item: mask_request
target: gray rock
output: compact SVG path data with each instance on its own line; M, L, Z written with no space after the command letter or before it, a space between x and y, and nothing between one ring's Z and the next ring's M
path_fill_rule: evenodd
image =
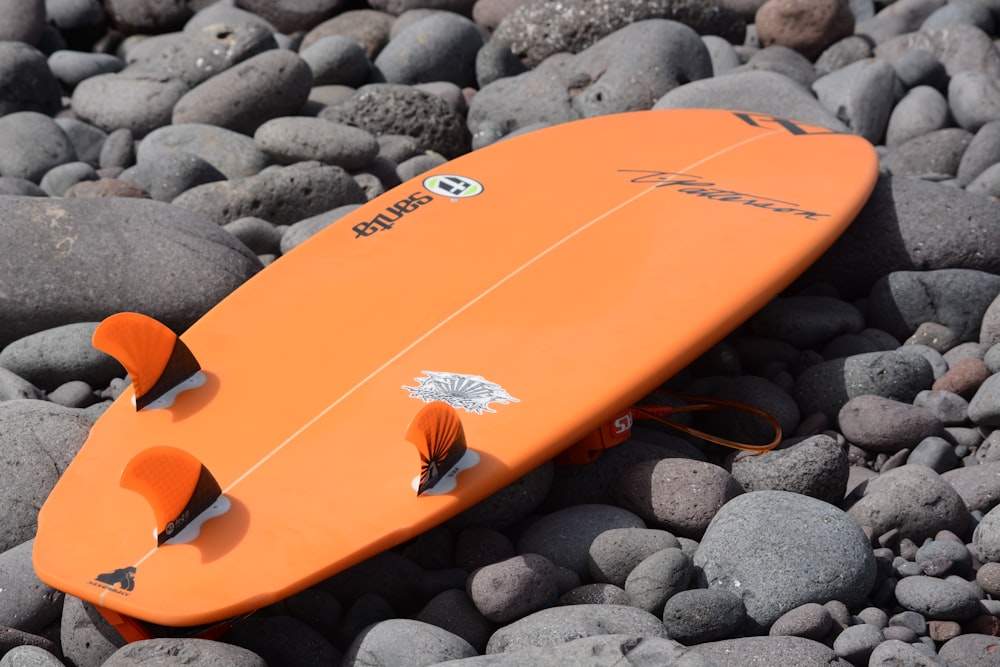
M754 16L754 24L761 44L767 46L778 44L793 48L812 60L833 43L853 33L855 18L848 3L839 1L809 3L808 5L780 0L762 4Z
M54 120L38 112L32 111L19 111L0 116L0 176L22 178L36 183L53 167L77 160L76 150L69 138Z
M472 526L486 527L498 530L506 530L526 518L542 503L552 483L554 465L549 463L541 465L475 505L459 514L448 522L448 526L458 530ZM550 552L527 548L518 551L541 553L552 560Z
M617 503L640 516L652 525L666 529L675 535L700 539L720 508L744 491L737 481L722 468L707 462L673 458L641 462L629 468L614 482L612 493ZM679 485L676 480L685 480Z
M312 69L314 87L324 85L341 85L355 88L367 83L372 72L372 67L364 50L358 43L341 35L329 35L315 41L299 52L300 56Z
M85 162L69 162L56 166L46 172L38 184L47 195L54 197L60 197L72 186L84 180L95 180L99 178L95 169Z
M844 38L836 42L823 51L816 60L814 65L817 75L822 76L855 62L869 58L873 55L874 44L865 36L856 34Z
M929 346L917 343L908 343L898 347L895 351L900 354L923 358L930 366L933 378L935 382L945 375L948 370L947 363L941 353ZM914 404L916 404L916 397L923 392L919 392L913 398Z
M97 75L81 81L74 90L71 100L72 111L80 118L108 132L121 128L128 128L136 138L140 138L156 129L171 123L171 115L175 105L188 91L188 86L180 80L129 74L122 72Z
M953 638L945 642L940 648L938 652L939 657L949 665L964 665L968 667L988 667L995 662L995 656L1000 639L990 635L974 633L968 633Z
M942 659L917 648L914 644L895 639L887 639L873 650L868 663L870 667L893 667L897 665L904 665L916 667L946 667L947 663Z
M611 34L633 23L653 19L668 19L684 23L700 34L717 35L733 43L742 43L745 31L745 19L723 5L664 0L632 4L605 2L595 4L574 0L570 2L549 1L525 3L507 15L493 33L492 40L505 45L531 69L553 54L565 52L578 53Z
M225 225L224 228L235 236L245 245L258 255L270 254L277 255L281 254L280 244L282 239L282 233L271 223L259 218L248 217L238 219Z
M712 69L715 76L730 72L742 64L741 60L733 45L723 38L717 35L702 35L701 38L707 49L712 63Z
M930 412L914 405L874 395L862 395L849 400L837 415L841 431L850 442L868 451L892 454L904 449L911 449L926 438L943 434L942 425Z
M637 667L713 667L709 662L670 639L629 634L600 634L593 636L570 639L561 644L523 648L502 653L491 654L449 662L447 667L520 667L524 665L539 667L561 667L567 665L586 665L590 667L618 667L625 664Z
M51 623L59 618L63 604L63 594L42 582L35 573L32 562L33 539L18 545L7 548L0 554L0 587L5 595L0 596L0 626L27 633L35 633L43 630Z
M172 203L205 216L222 225L242 217L259 217L275 224L290 224L298 220L347 204L365 202L365 196L358 184L340 167L313 162L300 162L289 166L269 169L257 175L230 181L216 181L191 188L174 199Z
M542 610L498 629L489 640L486 653L506 653L532 647L552 647L578 638L614 634L626 634L647 638L669 639L667 632L660 619L649 613L633 607L613 605L573 605Z
M359 207L361 204L348 204L292 223L280 237L280 254L286 253L309 238Z
M862 623L844 629L834 640L833 649L837 655L853 664L865 664L873 651L885 638L880 629L872 625Z
M138 146L136 157L140 163L157 161L170 152L183 152L195 155L212 165L228 179L234 179L255 175L270 164L270 160L264 152L257 148L251 137L219 127L203 124L173 124L159 129L146 136Z
M930 322L942 324L952 329L961 341L978 340L981 322L990 304L1000 291L1000 276L980 271L964 269L944 269L935 271L899 271L888 274L874 285L868 303L868 322L903 339L912 334L921 323Z
M963 155L959 165L956 177L959 184L967 185L990 167L1000 161L1000 120L987 123L976 132Z
M918 549L914 559L924 570L929 575L940 577L947 573L968 577L972 568L972 556L964 543L950 539L934 539L926 542ZM946 566L942 568L942 561L949 561ZM938 573L931 572L931 568L938 568Z
M74 118L55 118L56 122L63 130L73 145L79 161L96 164L98 161L102 146L107 137L107 133L99 128Z
M994 21L987 5L973 0L956 0L936 9L921 25L921 30L927 31L958 23L964 23L975 26L987 33L992 34L994 27Z
M0 194L6 195L44 197L48 195L38 185L26 179L18 177L8 177L0 176Z
M990 273L1000 273L1000 237L986 232L989 227L987 221L1000 217L1000 204L951 186L903 176L881 176L868 202L851 226L801 279L801 284L826 282L836 287L844 297L866 293L877 280L892 272L914 270L929 272L938 269L973 269ZM949 303L948 310L963 311L961 301ZM900 319L891 312L883 312L880 317L894 321ZM898 338L906 339L923 318ZM944 218L950 222L945 227L939 223ZM946 320L929 319L947 325ZM869 325L882 328L876 321Z
M171 2L150 2L119 0L107 0L106 7L111 25L124 34L142 33L153 34L179 29L191 15L192 11L185 3Z
M18 40L0 41L0 116L22 111L30 111L48 115L54 114L61 107L59 84L49 67L45 57L39 50L28 44ZM23 6L9 8L8 18L19 15L23 12Z
M839 412L849 400L867 394L905 402L911 401L920 391L930 388L934 378L930 363L921 355L897 351L867 353L819 363L804 370L796 379L794 396L804 414L822 413L832 420L836 419Z
M972 134L962 129L952 127L932 131L910 139L889 150L883 157L881 163L883 169L895 175L910 175L932 178L955 177L961 158L972 139Z
M484 617L464 590L452 589L442 592L431 599L415 616L414 620L434 625L462 638L475 648L477 652L483 652L491 635L496 630L496 625Z
M60 476L88 436L93 419L81 411L62 407L49 402L28 399L0 402L0 455L5 463L0 469L0 501L6 509L2 517L0 529L0 553L34 538L38 511ZM3 624L18 627L16 623L4 622ZM43 626L19 629L36 630Z
M840 334L860 332L865 326L864 315L853 305L839 299L821 296L794 296L774 299L751 318L751 327L762 335L786 341L800 349L817 348Z
M880 43L896 36L918 30L923 21L937 9L944 4L944 0L904 0L884 8L872 17L863 20L856 26L856 32L867 36L876 42Z
M8 401L20 399L33 399L44 400L45 396L44 392L32 384L15 373L0 366L0 401Z
M868 481L863 496L848 508L848 514L860 524L871 529L873 535L882 535L893 529L897 530L900 537L919 542L934 535L940 530L950 530L961 535L969 521L968 510L955 489L931 469L921 465L904 465L884 472Z
M496 623L507 623L544 608L554 605L558 597L555 566L546 558L537 554L526 553L482 567L471 574L466 586L469 595L478 610L485 618Z
M98 158L99 168L126 168L135 163L135 140L130 130L126 128L121 128L110 132L101 147L101 151Z
M259 661L267 665L286 664L335 664L340 660L341 654L332 644L317 631L302 621L290 616L278 615L266 617L251 617L234 624L231 630L224 635L225 642L242 648L245 652L237 653L238 659L263 659Z
M679 23L662 19L650 19L622 28L574 56L558 59L517 76L500 79L482 88L472 100L468 115L468 126L472 133L475 147L484 146L518 129L542 122L549 123L649 108L668 91L685 82L711 77L711 62L706 48L694 30Z
M72 322L98 321L117 311L139 310L158 319L178 331L183 331L218 301L261 268L260 260L229 234L204 217L167 204L132 198L46 200L0 196L0 245L11 252L0 271L0 284L17 286L0 297L0 306L6 317L0 339L2 347L26 335ZM119 264L131 267L127 274L108 271L107 267Z
M50 70L57 80L69 88L72 88L85 79L102 74L112 74L120 71L125 68L126 64L123 60L112 54L83 52L63 49L54 52L48 56L47 63Z
M56 646L52 645L49 650L36 645L19 644L6 651L0 659L0 667L63 667L64 663L54 654L60 652Z
M528 70L507 45L492 41L487 41L479 50L476 55L475 69L478 88L481 89L500 79L520 75Z
M845 495L849 471L847 449L833 438L820 433L795 444L758 455L748 452L740 452L732 460L730 471L736 481L747 491L776 490L789 491L813 497L837 505Z
M85 382L78 380L71 380L59 386L47 394L48 400L58 405L71 408L85 408L97 402L98 398L94 392L93 388Z
M667 548L679 548L680 544L674 536L667 531L639 528L608 529L597 536L590 545L588 562L590 577L596 582L608 583L623 586L630 572L648 556Z
M759 491L741 495L724 505L707 530L694 556L698 586L729 591L742 598L749 618L762 628L766 628L784 613L802 604L839 600L850 606L863 600L875 582L876 563L866 536L854 519L828 503L797 494L781 491Z
M254 141L257 147L278 163L285 164L313 160L338 166L350 172L369 166L379 152L379 144L371 133L355 127L318 118L298 117L280 117L265 122L254 132Z
M978 71L991 76L1000 76L1000 54L989 36L978 28L967 24L955 24L945 27L924 31L916 31L900 35L877 45L875 52L876 58L888 60L893 65L909 52L919 49L930 51L940 60L951 77L963 71Z
M477 50L483 45L483 34L475 23L465 17L447 12L437 12L417 21L393 37L375 59L374 65L387 82L410 85L424 82L447 81L462 87L477 86L475 67Z
M566 508L541 517L525 529L516 543L518 553L536 553L545 557L554 564L571 570L584 579L589 577L589 550L595 538L607 530L617 528L645 528L645 523L638 516L624 509L608 505L584 504Z
M1000 120L1000 87L994 77L978 71L963 71L955 74L951 77L948 88L948 102L954 118L961 127L971 132L976 132L989 122Z
M178 99L172 111L171 122L175 124L199 123L213 125L250 135L266 120L296 114L306 102L313 81L310 68L298 55L283 49L273 49L258 54L214 76L195 87Z
M654 614L662 615L665 603L676 594L686 589L690 580L692 572L691 560L680 548L666 548L647 556L630 572L625 581L624 586L631 607L639 608Z
M745 625L746 619L745 607L740 597L727 591L711 589L693 589L678 592L667 600L663 612L664 624L671 638L687 645L695 645L727 638L739 633Z
M907 53L893 64L898 77L907 89L925 85L929 86L940 92L946 92L949 77L944 66L935 54L925 49L917 49Z
M906 464L917 464L924 465L942 474L961 465L960 458L956 455L954 446L942 437L931 436L923 439L915 446L906 460Z
M810 87L817 78L817 72L811 61L794 49L785 46L774 44L753 53L746 63L731 71L740 72L762 70L776 72L784 75L806 88ZM715 72L717 77L720 72Z
M1000 462L989 462L983 464L957 468L941 473L941 478L951 485L962 499L969 511L988 512L1000 502Z
M59 642L68 663L82 667L100 667L115 651L126 643L117 632L100 614L93 606L75 597L66 595L61 617Z
M769 636L796 636L819 641L823 639L833 626L833 618L829 610L823 605L816 603L806 603L788 611L778 618L771 626L769 630Z
M152 667L170 662L199 667L217 666L222 667L266 667L267 663L261 657L246 649L228 643L192 638L158 638L133 642L120 648L110 655L106 661L102 663L102 667L122 667L148 665Z
M167 202L171 201L187 190L202 184L220 181L226 178L224 174L202 157L182 150L175 150L161 153L154 160L146 159L119 174L119 179L137 184L147 191L152 199Z
M901 579L896 585L895 590L896 601L906 609L918 612L928 619L943 620L966 621L976 615L979 609L979 599L972 591L970 587L950 581L928 576L919 575Z
M578 586L559 597L558 604L563 605L592 604L602 604L629 605L628 595L622 587L611 584L603 583L591 583Z
M891 113L897 101L903 94L902 83L897 79L894 68L887 62L879 59L857 61L818 79L813 83L812 88L821 104L846 123L851 130L875 144L882 143Z
M423 150L431 150L451 159L467 152L470 148L470 137L463 118L438 96L399 84L370 84L360 88L356 93L342 103L324 108L318 116L323 119L355 126L367 131L377 137L385 134L410 136L417 139Z
M366 8L346 11L321 23L311 30L303 37L301 48L306 49L318 40L329 35L340 35L348 38L362 46L369 60L373 59L389 40L390 31L396 17L384 12Z
M91 341L97 322L68 324L29 335L15 341L0 350L0 365L14 372L40 388L50 390L70 380L79 379L96 386L106 386L112 378L124 376L124 370L116 360L93 347Z
M992 165L967 184L965 191L988 198L993 198L1000 197L1000 167L997 165Z
M787 76L771 71L751 70L692 81L674 88L658 99L652 109L702 108L733 109L793 118L800 121L842 132L847 131L846 125L816 99L811 92Z
M360 667L373 664L390 665L426 665L474 656L478 653L467 641L437 626L409 619L390 619L371 626L358 635L347 650L341 663L345 667Z
M691 650L718 667L817 667L849 667L850 663L839 658L832 649L819 642L800 637L786 636L775 637L749 637L711 642L698 645Z

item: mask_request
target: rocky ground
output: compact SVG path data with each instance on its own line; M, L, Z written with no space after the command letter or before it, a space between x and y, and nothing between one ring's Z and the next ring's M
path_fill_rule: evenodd
M205 0L0 0L0 309L0 665L430 665L816 665L1000 666L1000 415L1000 62L998 0L722 0L719 5L693 0L241 0L211 4ZM432 166L517 132L589 116L641 108L735 108L781 115L864 136L878 148L883 169L873 195L847 234L794 285L670 383L671 387L751 403L777 416L787 436L776 451L760 456L737 454L648 424L589 467L544 466L457 519L239 623L219 641L164 638L123 646L89 607L37 581L30 560L37 509L107 403L123 389L122 370L88 345L96 322L118 310L143 310L181 331L243 281L351 208ZM735 438L759 438L758 424L720 414L702 416L698 427Z

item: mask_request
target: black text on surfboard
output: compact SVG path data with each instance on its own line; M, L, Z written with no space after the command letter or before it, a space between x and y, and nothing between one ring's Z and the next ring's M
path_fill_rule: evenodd
M361 222L352 227L355 233L355 238L368 237L380 231L391 229L403 216L432 201L434 197L419 191L412 194L407 198L399 201L385 209L370 220Z
M806 124L780 117L763 114L740 112L734 112L735 116L752 127L779 129L786 131L794 135L837 134L837 132L827 128Z

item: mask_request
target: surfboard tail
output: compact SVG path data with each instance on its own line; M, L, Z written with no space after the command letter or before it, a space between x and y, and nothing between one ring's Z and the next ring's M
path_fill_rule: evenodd
M435 401L423 407L412 420L407 430L405 439L415 445L420 455L421 463L420 481L417 490L417 496L422 495L435 487L459 462L466 453L468 448L463 427L455 409L445 402Z
M209 471L196 457L181 449L169 446L156 446L142 451L129 461L122 472L120 483L121 487L137 492L145 498L153 509L156 524L157 544L161 545L177 535L217 501L222 494L221 487Z
M102 321L95 331L92 341L94 347L114 357L124 366L132 381L137 411L141 410L166 395L200 371L201 366L189 348L171 329L153 318L134 312L122 312L111 316Z

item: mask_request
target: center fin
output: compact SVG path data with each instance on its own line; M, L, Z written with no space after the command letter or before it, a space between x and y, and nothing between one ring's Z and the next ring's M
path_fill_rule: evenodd
M124 366L132 381L137 410L144 408L166 394L200 370L200 365L186 344L169 328L155 319L139 313L124 312L112 315L102 321L94 332L92 341L94 347L114 357Z
M155 446L142 451L129 461L121 474L120 485L143 496L151 506L155 516L157 540L159 546L179 533L183 528L193 521L222 495L221 487L209 471L196 457L181 449L169 446Z
M422 465L417 495L421 495L434 487L459 461L468 450L463 427L455 409L450 405L441 401L434 401L423 407L414 417L407 430L405 439L415 445L420 455Z

